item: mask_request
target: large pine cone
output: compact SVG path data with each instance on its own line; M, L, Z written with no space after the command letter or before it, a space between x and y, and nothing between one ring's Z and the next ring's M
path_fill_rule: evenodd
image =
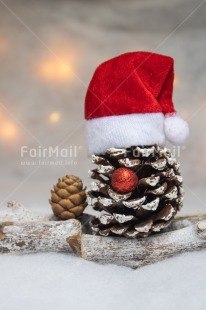
M51 190L51 200L49 200L53 211L56 216L60 219L65 220L73 218L78 218L83 212L86 206L87 206L85 188L83 190L83 185L81 179L75 176L71 175L66 175L66 176L58 180L58 184L54 185L54 190Z
M96 218L91 222L93 231L103 236L114 235L121 235L132 238L139 237L145 237L149 235L153 232L158 232L169 225L177 212L182 207L183 201L182 177L180 175L179 165L168 149L157 145L144 147L133 147L125 149L108 149L106 153L97 156L93 155L93 163L98 165L96 169L90 171L90 177L97 180L91 184L91 191L88 192L88 202L92 205L95 210L104 212L99 218ZM117 193L111 186L111 178L114 171L121 167L126 167L132 169L137 175L139 182L138 186L131 192L124 194Z

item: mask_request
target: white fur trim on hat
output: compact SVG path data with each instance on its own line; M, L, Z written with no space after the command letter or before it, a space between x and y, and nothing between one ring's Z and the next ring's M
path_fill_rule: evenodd
M137 114L133 114L103 117L87 120L87 141L88 153L89 155L103 153L109 148L120 148L133 146L138 145L164 144L165 140L164 123L165 116L161 113L139 113Z
M179 145L183 143L189 135L189 127L187 122L183 120L180 116L175 113L173 114L169 114L165 116L165 125L164 123L166 139L170 142L176 145Z

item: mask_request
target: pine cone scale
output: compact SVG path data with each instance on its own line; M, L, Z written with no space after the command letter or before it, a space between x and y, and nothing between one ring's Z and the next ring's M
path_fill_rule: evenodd
M63 198L66 198L68 195L68 191L65 189L60 189L59 191L58 189L56 196Z
M58 203L61 199L56 193L52 191L51 193L52 193L51 197L51 201L55 202L53 203Z

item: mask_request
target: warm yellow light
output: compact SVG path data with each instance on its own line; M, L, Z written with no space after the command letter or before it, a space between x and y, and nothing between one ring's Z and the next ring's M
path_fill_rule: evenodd
M174 86L174 87L178 87L180 85L180 81L178 77L176 76L174 79L174 84L173 82Z
M0 137L4 139L11 139L15 137L16 137L17 131L16 127L10 122L6 122L2 124L0 131Z
M3 37L0 37L0 54L2 54L6 52L8 48L8 44L7 40Z
M52 123L56 123L60 120L61 116L58 112L54 112L50 114L49 118Z
M51 80L58 81L67 80L71 78L72 74L70 66L68 63L69 62L60 61L55 59L51 59L53 60L43 62L40 66L40 74L43 79L47 80Z
M184 120L188 120L189 118L189 111L186 110L182 110L181 112L181 116Z

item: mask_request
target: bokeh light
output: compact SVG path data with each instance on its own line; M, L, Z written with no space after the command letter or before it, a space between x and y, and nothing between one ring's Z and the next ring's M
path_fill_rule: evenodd
M180 80L178 76L175 76L174 81L173 85L174 83L174 88L177 88L180 84Z
M8 144L12 146L13 144L13 142L19 141L19 131L14 121L6 114L2 111L0 111L0 142L2 142L4 144Z
M47 81L66 81L72 78L73 75L72 74L71 66L68 61L69 60L60 60L53 58L49 60L44 60L39 66L39 76L43 79Z
M2 55L6 53L8 49L8 42L5 37L4 37L0 35L0 55Z
M60 113L56 112L53 112L49 115L49 119L51 123L55 123L59 122L59 121L61 117Z
M0 130L0 138L3 140L10 140L16 137L17 135L17 129L15 125L10 121L5 121L5 123L4 121L2 125L1 123Z
M181 112L177 113L179 114L180 114L180 115L185 121L189 121L189 120L191 113L189 110L183 109L182 108Z

